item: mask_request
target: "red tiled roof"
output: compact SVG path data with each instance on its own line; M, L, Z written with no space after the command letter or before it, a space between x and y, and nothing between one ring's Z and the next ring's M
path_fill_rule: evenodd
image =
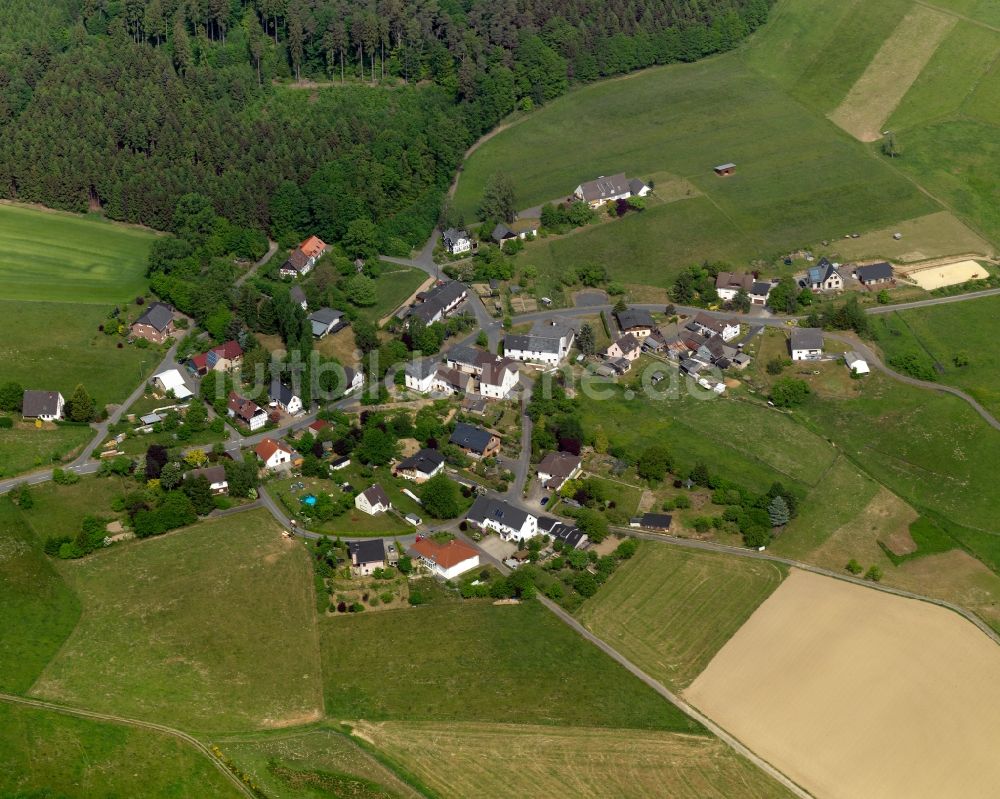
M311 236L300 244L299 249L307 256L313 258L318 258L326 250L327 246L321 239L316 236Z
M283 451L291 455L293 451L281 442L271 438L267 438L258 444L255 449L256 455L266 462L278 451Z
M315 432L319 432L325 428L329 427L329 423L324 420L318 419L311 423L308 427L311 430Z
M427 538L425 538L414 542L411 548L423 557L431 560L444 569L450 568L477 555L477 551L460 541L454 539L443 545Z

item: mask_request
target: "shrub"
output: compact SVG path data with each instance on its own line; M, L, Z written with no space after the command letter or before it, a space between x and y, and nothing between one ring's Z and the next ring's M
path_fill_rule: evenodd
M847 564L845 568L848 572L854 575L858 575L863 571L863 567L859 564L857 560L852 558Z
M419 591L415 590L410 592L408 600L411 606L417 606L427 603L427 598Z
M0 429L11 429L13 426L13 418L4 416L0 418Z
M872 565L865 574L865 579L875 582L879 582L883 575L882 569L876 565Z

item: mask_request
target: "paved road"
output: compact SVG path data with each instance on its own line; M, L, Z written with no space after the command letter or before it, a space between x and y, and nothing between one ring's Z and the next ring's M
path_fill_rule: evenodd
M944 297L940 297L929 299L897 304L874 306L866 309L867 314L881 314L890 313L895 311L930 307L992 296L1000 295L1000 288L984 290Z
M254 794L214 756L207 746L185 732L159 724L81 709L23 697L0 693L0 701L59 713L67 715L97 720L151 730L172 736L195 748L200 753L209 759L212 763L239 792L250 799L254 799Z
M262 258L257 261L245 272L236 280L235 285L238 288L250 277L254 274L272 258L276 252L278 248L277 242L269 240L269 245L268 250Z

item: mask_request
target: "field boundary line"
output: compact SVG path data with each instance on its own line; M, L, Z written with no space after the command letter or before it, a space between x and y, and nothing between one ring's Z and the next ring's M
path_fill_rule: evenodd
M206 745L188 733L161 724L107 714L97 712L4 693L0 693L0 700L12 704L26 706L73 716L155 731L172 736L190 745L210 760L213 764L239 792L250 799L254 799L254 795L219 759L215 757Z
M944 8L926 0L913 0L916 5L922 6L956 18L977 26L1000 33L1000 27L995 26L960 13L952 9Z

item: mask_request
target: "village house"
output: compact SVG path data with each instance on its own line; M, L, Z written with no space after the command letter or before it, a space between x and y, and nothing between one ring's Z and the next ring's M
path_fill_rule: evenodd
M204 375L211 371L224 372L240 366L242 362L243 350L239 343L233 339L219 346L194 356L189 360L189 368L198 375Z
M332 248L316 236L310 236L291 252L288 258L279 269L279 276L284 277L302 277L309 273L321 257Z
M449 440L449 443L457 446L473 458L487 458L495 456L499 452L501 443L500 437L489 430L462 422L457 422Z
M442 237L443 244L446 250L451 254L455 255L472 251L474 246L473 241L466 230L462 229L450 228L443 232Z
M494 361L495 357L480 349L469 345L458 345L450 349L446 356L446 362L449 367L473 375L481 375L484 365Z
M321 339L333 332L339 330L343 325L344 313L327 307L323 307L310 314L307 318L311 325L313 337L317 339Z
M639 339L631 334L627 334L617 339L608 346L604 353L604 357L610 362L619 359L623 359L630 363L638 359L642 352L642 345Z
M174 397L179 400L187 399L194 394L186 385L183 375L176 369L170 369L157 374L153 376L152 382L155 387L166 394L172 392Z
M655 321L650 313L643 310L630 308L626 310L614 312L621 332L633 335L639 339L645 338L651 335L655 327Z
M739 336L740 332L740 324L734 319L717 319L699 311L686 325L686 329L706 337L720 335L723 341L728 342Z
M504 541L525 541L538 535L538 520L535 516L502 500L493 499L481 494L474 502L467 515L467 520L482 529L497 532Z
M749 293L750 300L752 305L761 306L766 306L770 293L773 284L768 281L754 281L751 286Z
M509 241L516 239L525 240L530 236L536 236L540 228L540 220L536 218L517 219L510 223L500 223L495 226L490 236L501 248Z
M227 408L227 413L229 417L240 421L247 425L250 431L258 430L266 425L268 420L267 412L254 402L239 395L232 390L228 395Z
M568 355L575 337L575 328L566 321L558 319L539 321L534 324L529 334L525 335L509 334L504 337L504 356L513 360L539 363L556 366Z
M436 450L425 448L399 462L393 469L393 475L421 484L444 471L444 457Z
M823 333L821 329L813 328L796 328L791 331L790 340L790 351L792 361L820 360L823 354Z
M415 304L404 312L404 318L409 319L419 319L427 325L440 321L457 309L460 304L468 297L468 290L465 285L457 281L449 281L438 284L427 291L418 293L415 299Z
M554 540L561 540L565 548L576 549L584 547L588 542L588 536L576 527L565 523L554 518L542 516L537 519L539 533L548 535Z
M844 285L843 278L835 265L825 258L821 258L817 265L809 268L805 279L805 286L813 291L838 291L843 289Z
M407 362L404 367L404 381L406 388L422 393L429 393L432 389L433 383L436 377L438 364L429 359Z
M376 483L360 493L355 498L355 505L357 509L367 514L372 516L386 512L392 508L391 502L382 486Z
M228 483L224 466L219 465L207 467L192 470L186 473L185 480L190 479L194 479L200 476L205 477L209 485L211 492L218 495L224 494L228 489Z
M537 469L537 476L540 483L543 487L557 492L561 490L567 481L573 479L581 472L582 460L580 456L561 451L548 453L539 463Z
M519 375L512 362L505 358L497 359L485 364L480 375L479 390L480 395L489 399L506 399L519 383Z
M467 413L480 416L484 415L488 406L488 401L485 397L473 395L468 395L463 398L461 405L462 410Z
M477 551L463 542L453 539L444 544L440 544L431 539L419 537L411 546L408 551L411 556L425 565L435 575L446 580L454 579L464 573L479 566L480 562Z
M381 538L348 542L348 550L351 561L351 572L356 576L369 576L377 569L384 569L386 565L386 556L384 543Z
M442 364L438 364L431 385L431 390L448 396L469 393L475 384L472 376L464 372L450 368Z
M63 396L58 391L32 390L25 390L22 399L22 415L24 419L38 419L42 421L54 421L62 419L65 404Z
M300 285L296 284L290 288L289 295L292 302L302 308L303 311L308 310L308 302L304 291Z
M254 451L262 463L265 470L272 471L287 470L291 469L294 451L282 442L271 438L266 438L256 446Z
M174 317L174 308L162 302L155 302L148 306L145 312L131 325L130 330L131 335L137 338L141 338L154 343L162 344L175 332Z
M733 273L724 271L717 274L716 281L716 292L720 300L727 302L733 301L741 291L749 294L754 284L754 278L752 274L746 273Z
M856 267L854 271L854 276L860 283L866 287L877 285L887 284L893 282L893 273L892 266L887 262L880 262L878 263Z
M629 199L633 194L633 189L623 172L607 177L601 176L593 180L585 182L577 186L573 194L576 199L587 203L592 209L596 209L609 202L614 202L620 199ZM648 188L639 181L640 193L644 187L648 194Z
M272 380L269 391L269 401L290 415L294 415L302 411L303 405L301 398L290 388L281 383L277 378Z

